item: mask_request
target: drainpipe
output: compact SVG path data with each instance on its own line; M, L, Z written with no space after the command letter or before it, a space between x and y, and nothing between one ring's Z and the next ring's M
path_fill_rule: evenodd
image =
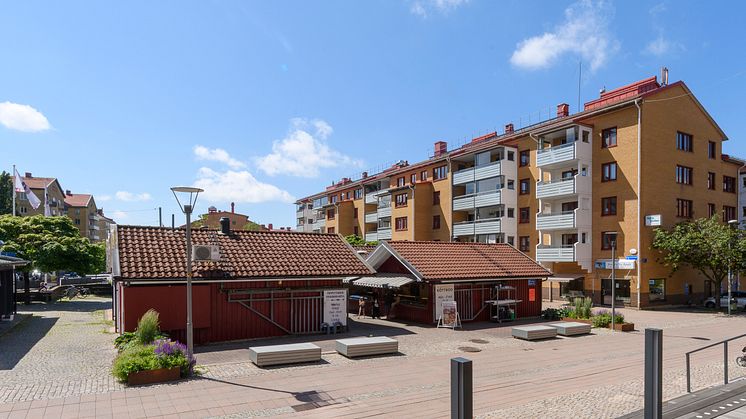
M637 230L637 236L638 258L636 265L637 269L637 282L636 286L637 294L637 306L638 310L641 309L641 272L641 236L641 221L642 217L641 210L641 200L642 196L641 191L641 108L639 103L640 99L636 99L634 103L638 110L637 127L637 140L638 144L637 157L637 189L638 193L637 206L637 219L638 223ZM615 265L615 260L611 262Z
M738 170L736 178L738 183L737 196L737 214L742 214L737 217L739 221L738 228L741 229L742 225L741 219L743 214L740 200L741 194L741 190L743 183L741 180L741 172L746 166L745 162ZM740 291L740 269L736 273L736 285Z
M449 185L450 191L450 207L451 205L450 212L450 223L449 242L454 242L454 235L453 212L453 184L452 171L450 155L447 155L446 159L448 171L447 176L451 178ZM442 203L438 204L442 207Z
M411 208L412 216L412 241L415 241L415 212L416 214L415 208L416 204L415 197L415 190L414 185L409 185L408 187L412 192L412 204Z

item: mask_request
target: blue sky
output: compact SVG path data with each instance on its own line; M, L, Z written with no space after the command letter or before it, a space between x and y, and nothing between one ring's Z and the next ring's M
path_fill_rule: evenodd
M546 118L558 103L567 102L575 113L578 99L578 63L582 61L581 101L597 97L600 87L612 88L659 73L662 65L669 66L671 81L684 80L729 136L724 152L746 157L743 96L746 92L746 58L741 20L746 8L742 2L698 2L692 1L566 2L454 0L391 0L383 1L301 1L3 2L0 7L0 167L9 171L13 164L38 176L58 176L64 188L80 193L93 193L108 215L125 224L157 224L157 206L162 206L167 218L178 209L168 187L192 183L205 187L197 212L212 204L226 210L231 202L259 223L295 226L293 199L317 192L334 180L401 159L419 161L427 157L435 140L454 143L501 128L506 123L524 124Z

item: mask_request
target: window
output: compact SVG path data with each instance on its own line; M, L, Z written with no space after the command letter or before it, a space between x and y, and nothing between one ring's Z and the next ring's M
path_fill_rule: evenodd
M601 146L604 148L613 147L617 145L617 127L605 129L602 132L602 142Z
M716 215L716 208L715 204L711 203L708 203L708 217L710 217L710 218Z
M24 214L28 212L28 211L27 207L23 206L21 206L20 209L20 213L23 213Z
M433 180L437 180L444 179L447 177L447 166L442 166L433 169Z
M529 179L522 179L518 182L520 182L519 187L519 194L522 195L529 194L530 192L530 186Z
M425 181L427 181L427 176L428 172L425 170L420 173L420 180L424 182Z
M81 220L78 218L76 218L75 221L75 225L79 225L81 224Z
M514 236L508 236L507 238L507 242L510 246L514 246L515 244L514 240Z
M693 203L691 200L677 199L677 217L686 218L693 218Z
M601 199L602 216L615 215L617 214L617 197L607 197Z
M440 191L437 191L433 192L433 205L439 205L440 203Z
M568 202L562 203L562 212L565 213L571 212L578 208L578 202L576 201L571 201L573 202Z
M415 184L417 181L417 175L418 174L414 173L410 175L411 184Z
M665 279L661 278L656 279L649 279L649 302L660 301L665 301Z
M350 191L346 192L346 199L348 199L349 201L350 197L350 192L348 192Z
M617 162L612 162L603 164L602 165L602 171L601 169L602 176L601 180L604 182L609 181L613 181L617 180Z
M529 251L530 241L530 237L528 236L519 236L519 250L525 252Z
M724 175L723 178L723 191L733 193L737 192L736 191L736 179L733 177Z
M512 190L514 190L514 180L508 180L507 183L507 189Z
M693 150L693 146L692 135L680 132L677 132L676 145L678 150L690 152L694 151Z
M710 190L715 190L716 188L715 181L716 183L716 174L712 172L708 172L708 179L707 188Z
M397 178L397 187L401 187L405 186L405 177L401 177Z
M384 218L379 218L378 223L378 229L389 229L391 228L390 217L386 217Z
M568 234L562 234L561 237L561 242L564 248L566 246L571 246L578 242L578 237L576 233L570 233Z
M399 217L395 219L395 229L398 231L407 230L407 217Z
M676 168L676 183L688 185L692 185L693 175L693 169L689 167L677 165Z
M514 218L514 208L508 208L507 211L507 217L510 218Z
M519 223L529 223L530 221L530 207L524 207L519 209Z
M716 157L716 143L712 141L709 141L708 144L708 158L713 159L717 158Z
M440 229L441 225L440 223L441 221L440 215L434 215L433 218L432 228L435 230Z
M356 219L358 218L358 208L354 208L353 211L353 218Z
M327 229L327 233L334 234L335 232L335 228L333 227L328 227Z
M335 218L335 210L332 208L327 210L327 219L331 219L330 220Z
M407 193L403 193L395 195L395 207L403 207L407 206L407 200L408 196Z
M612 242L616 242L617 236L617 232L602 232L601 243L601 249L604 250L611 250L612 248Z
M723 221L728 221L735 220L736 218L736 207L730 206L723 206Z
M507 160L510 161L514 161L514 152L512 151L508 151L507 154Z
M334 203L338 202L338 197L336 195L332 195L331 198L331 202Z
M530 150L524 150L519 152L519 167L529 166L530 164Z
M354 198L357 199L362 199L363 195L363 190L361 187L360 189L356 189L354 192Z

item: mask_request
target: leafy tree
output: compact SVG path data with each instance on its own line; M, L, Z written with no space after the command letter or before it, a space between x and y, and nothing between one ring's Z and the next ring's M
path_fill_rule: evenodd
M12 203L13 185L12 178L11 174L4 171L0 174L0 215L7 214L12 214Z
M375 246L379 243L376 241L366 241L362 238L356 235L347 235L349 236L345 236L345 239L350 245L355 246Z
M261 225L251 221L247 221L247 223L243 226L243 230L248 231L261 231L262 229Z
M715 284L719 293L723 281L728 278L729 266L734 273L746 268L746 237L743 230L734 228L719 221L719 217L715 216L711 218L702 218L677 224L670 230L659 228L655 229L652 247L662 252L659 260L671 269L671 274L683 267L690 267L699 272ZM717 304L720 305L720 299L716 298Z

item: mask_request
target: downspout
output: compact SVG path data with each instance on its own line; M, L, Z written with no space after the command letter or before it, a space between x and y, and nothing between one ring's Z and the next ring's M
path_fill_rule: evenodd
M409 185L408 187L412 192L412 204L411 208L412 218L411 216L412 222L412 241L416 241L415 238L415 212L416 214L415 208L416 204L415 197L415 189L414 185Z
M637 294L637 307L639 311L641 308L641 271L641 257L639 256L642 250L640 245L641 241L641 221L642 217L641 210L641 201L642 197L641 190L641 108L639 103L640 99L636 99L634 103L638 110L637 127L637 144L638 148L637 153L637 189L638 193L637 206L637 220L638 224L637 229L637 236L638 258L636 265L637 271L637 282L636 286ZM615 260L611 262L615 264Z
M741 229L743 228L742 220L743 216L743 210L740 199L741 195L741 190L743 183L741 180L741 172L746 166L745 162L738 170L736 178L739 185L737 191L737 211L739 223L738 224L738 228ZM740 269L736 273L736 290L740 290Z
M453 185L452 170L451 163L450 154L446 156L447 168L447 172L448 170L447 176L449 184L449 193L450 197L449 201L450 209L449 214L450 212L450 221L449 242L454 242L454 235L453 212ZM442 201L440 204L442 209Z

